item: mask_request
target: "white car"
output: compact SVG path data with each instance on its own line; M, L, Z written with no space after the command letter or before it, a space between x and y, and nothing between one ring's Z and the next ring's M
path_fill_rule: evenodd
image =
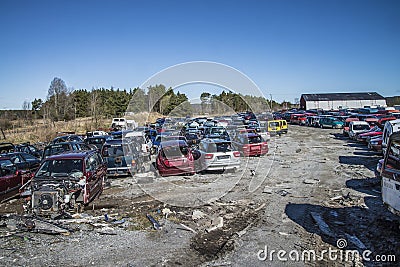
M368 130L370 129L370 125L367 122L363 121L351 121L349 127L349 138L355 140L356 140L357 136L357 134Z
M240 167L240 151L235 151L230 142L222 139L212 139L206 138L200 141L199 147L199 151L201 154L199 160L201 171L214 170L219 170L223 171L226 170L230 170L234 172Z

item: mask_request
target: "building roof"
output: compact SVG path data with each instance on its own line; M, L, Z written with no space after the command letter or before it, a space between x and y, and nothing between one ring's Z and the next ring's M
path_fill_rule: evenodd
M379 94L375 92L366 92L362 93L334 93L312 94L302 94L302 98L306 101L322 101L343 100L385 100L385 98Z

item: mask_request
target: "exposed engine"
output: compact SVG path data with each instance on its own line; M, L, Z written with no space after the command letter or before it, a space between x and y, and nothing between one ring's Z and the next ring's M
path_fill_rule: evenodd
M47 216L61 214L73 210L78 211L82 206L83 199L82 190L85 184L82 179L78 181L64 180L55 181L43 180L34 180L31 181L30 190L25 191L23 195L27 196L30 195L27 199L27 204L25 207L27 212L37 214L35 215Z

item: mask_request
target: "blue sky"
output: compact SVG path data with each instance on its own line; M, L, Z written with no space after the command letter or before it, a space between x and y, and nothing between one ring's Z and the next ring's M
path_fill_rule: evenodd
M139 86L151 76L163 69L181 63L198 60L219 62L235 68L250 77L267 97L271 95L278 101L288 100L293 102L302 93L327 92L376 91L385 96L400 95L400 1L332 0L228 1L217 0L211 1L134 1L62 0L41 1L0 0L0 109L20 109L25 100L31 101L35 98L45 99L51 80L55 77L61 78L73 89L105 87L132 88Z

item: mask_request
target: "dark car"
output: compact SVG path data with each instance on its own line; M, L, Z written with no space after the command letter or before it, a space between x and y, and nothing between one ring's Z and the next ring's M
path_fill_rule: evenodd
M161 142L159 151L157 156L156 163L156 167L159 172L160 176L167 176L185 174L193 175L195 172L194 162L194 158L192 153L188 145L185 141L181 140L173 140L169 141Z
M237 136L236 140L231 143L234 145L235 149L239 151L243 156L260 156L264 155L268 153L268 144L262 139L261 135L254 133L244 133L246 134L241 134Z
M103 145L106 141L111 139L113 137L107 136L91 136L93 137L88 137L85 141L86 144L94 145L99 151L101 150Z
M10 158L6 157L0 157L0 200L3 200L9 197L13 196L17 194L19 189L29 178L29 174L22 171L18 171L16 166L13 163Z
M28 212L38 215L49 216L57 216L72 211L80 211L97 196L101 194L103 190L103 184L106 177L106 166L100 154L94 150L89 151L83 151L69 152L57 155L51 156L45 159L34 176L21 190L21 196L26 198L27 203L26 207Z
M140 152L137 147L133 143L126 139L118 139L114 140L109 140L105 142L102 148L102 154L107 164L107 173L108 177L128 176L143 170L143 162L140 156Z
M69 151L88 150L96 149L91 146L84 143L72 142L59 142L61 143L57 143L46 146L43 153L42 157L42 161L43 160L52 155L54 155Z
M30 154L21 152L14 152L12 153L2 154L1 156L5 155L3 156L10 158L11 160L16 166L18 170L25 170L34 173L38 168L40 166L41 160Z
M186 136L185 137L189 146L194 146L199 144L200 140L199 135L194 133L188 133L184 135Z
M0 154L8 153L16 151L15 145L11 143L7 142L2 142L4 143L0 143Z
M35 146L30 144L31 143L23 143L15 146L15 151L27 153L32 155L36 157L37 158L41 158L43 151L41 150Z

